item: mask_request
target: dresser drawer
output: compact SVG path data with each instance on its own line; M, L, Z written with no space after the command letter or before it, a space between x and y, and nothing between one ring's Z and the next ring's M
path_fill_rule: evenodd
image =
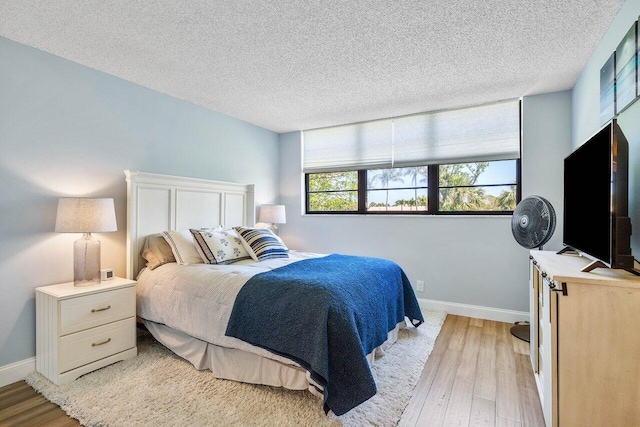
M88 330L60 337L59 370L62 373L134 347L136 346L136 326L135 317L126 319Z
M128 287L109 291L86 295L60 301L60 330L59 334L62 336L130 317L135 316L135 287Z

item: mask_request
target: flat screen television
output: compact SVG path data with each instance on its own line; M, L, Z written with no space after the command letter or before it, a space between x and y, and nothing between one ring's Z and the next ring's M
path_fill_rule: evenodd
M634 258L631 253L631 222L628 216L628 141L614 118L579 147L564 160L564 202L563 225L563 244L568 247L561 251L574 250L594 260L582 271L590 271L597 267L619 268L634 272Z

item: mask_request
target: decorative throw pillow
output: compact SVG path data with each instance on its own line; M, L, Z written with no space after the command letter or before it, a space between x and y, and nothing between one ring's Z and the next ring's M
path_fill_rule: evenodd
M146 237L145 242L141 251L141 255L147 262L146 266L151 270L167 263L176 262L176 260L173 254L172 249L161 234L154 234Z
M204 263L198 252L193 242L193 239L189 230L177 231L169 230L171 231L165 231L161 233L165 240L169 245L176 260L181 265L187 265L189 264Z
M288 249L282 240L277 237L271 230L267 229L240 227L233 228L238 232L244 244L245 248L251 257L256 261L260 261L277 258L289 258Z
M251 257L243 245L241 240L236 231L232 229L219 231L214 231L203 229L200 230L192 229L190 231L193 236L195 246L203 262L210 264L229 264L244 260L251 259Z

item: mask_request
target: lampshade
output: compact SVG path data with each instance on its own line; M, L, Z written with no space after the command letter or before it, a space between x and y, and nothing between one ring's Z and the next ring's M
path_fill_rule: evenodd
M261 205L259 215L258 222L276 224L282 224L286 223L286 214L284 205Z
M91 232L110 232L117 231L114 203L113 198L59 198L58 203L55 231L59 232L82 233Z

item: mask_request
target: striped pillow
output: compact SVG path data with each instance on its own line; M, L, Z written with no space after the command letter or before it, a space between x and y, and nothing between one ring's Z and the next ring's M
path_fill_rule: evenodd
M271 230L265 229L242 227L234 227L243 241L245 248L251 257L256 261L261 261L269 259L282 258L289 258L288 249L282 240L277 237Z

